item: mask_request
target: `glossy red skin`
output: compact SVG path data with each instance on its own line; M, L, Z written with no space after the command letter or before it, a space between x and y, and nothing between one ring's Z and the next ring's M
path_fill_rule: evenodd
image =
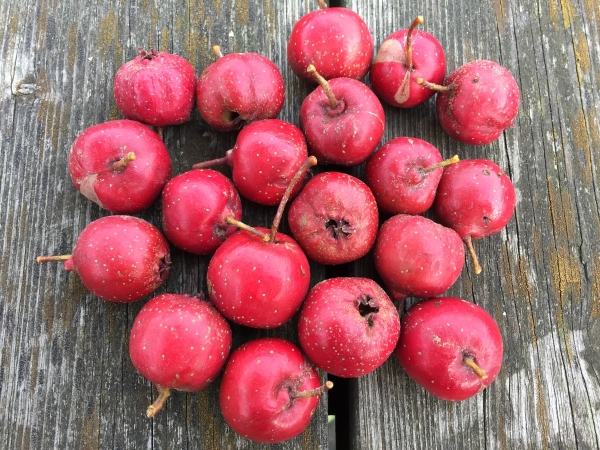
M67 271L75 271L80 277L85 287L92 293L102 299L113 302L132 302L145 297L154 291L166 281L169 272L170 258L168 243L157 227L142 219L130 216L114 215L98 219L89 224L81 233L73 250L72 256L63 263Z
M461 401L476 395L493 382L501 368L503 352L502 338L497 323L483 308L459 298L445 297L420 302L411 307L403 318L401 332L396 354L402 367L412 379L432 394L444 400ZM475 363L486 372L488 378L480 379L473 370L462 361L465 356L473 357Z
M340 77L346 77L359 80L364 77L368 71L373 57L373 40L367 25L361 17L350 9L338 7L332 7L313 11L301 17L293 28L287 44L287 56L290 67L299 78L314 85L315 81L307 71L308 65L313 64L321 75L328 80Z
M162 192L162 228L168 240L177 247L191 253L203 255L213 253L226 238L235 232L238 228L226 222L226 218L230 216L237 220L241 220L242 214L242 207L240 197L232 182L221 173L210 169L188 171L175 177L168 182Z
M464 265L465 251L461 238L454 230L440 225L425 217L400 214L392 217L385 222L380 229L375 247L375 268L386 284L391 297L395 300L401 300L410 296L425 298L440 295L450 288L458 278Z
M376 201L368 186L356 177L338 172L324 172L312 178L292 203L288 212L288 222L292 234L310 259L322 264L334 265L353 261L367 254L374 244L377 234L379 216Z
M228 155L228 162L232 169L233 182L242 195L252 201L263 205L274 206L279 204L292 178L308 157L307 145L303 134L299 128L289 123L276 119L267 119L258 121L247 125L241 130L237 137L235 146ZM291 194L293 198L302 188L303 183L298 183Z
M107 210L116 214L135 214L151 206L160 194L163 187L170 178L172 173L171 160L166 146L157 134L147 126L131 120L115 120L91 126L78 135L71 147L68 162L68 170L75 187L87 198ZM129 152L134 152L136 160L130 161L123 170L115 170L111 165L126 156Z
M224 419L235 432L248 439L264 443L276 443L286 441L300 434L307 426L318 405L320 396L308 398L290 398L290 391L303 392L318 388L321 384L318 374L314 368L306 361L299 348L289 342L279 338L262 338L244 344L233 352L225 369L220 386L220 406Z
M436 218L445 225L453 229L463 238L480 239L497 233L504 228L511 218L514 212L516 204L516 196L514 187L511 181L501 168L491 161L483 159L476 160L462 160L445 168L439 184L434 207Z
M265 56L255 53L234 53L225 55L209 66L202 72L197 83L196 98L197 105L201 115L208 124L218 131L230 131L238 129L245 123L263 119L276 118L283 106L285 93L282 76L275 64Z
M114 94L117 106L126 118L136 120L152 126L163 126L179 124L190 120L194 104L196 84L196 74L192 65L185 59L179 56L165 52L146 52L141 50L139 55L119 68L114 79ZM152 56L144 57L147 53Z
M427 172L422 169L442 161L442 157L439 151L431 144L421 139L408 137L398 137L386 143L375 152L367 162L365 170L365 180L376 199L379 209L386 214L410 214L415 215L422 214L430 208L434 201L438 184L443 172L442 168Z
M207 274L208 293L212 302L223 315L235 323L254 328L273 328L281 326L291 318L299 308L308 291L310 282L310 270L308 260L299 245L291 237L277 232L275 242L264 242L262 238L244 230L240 230L227 239L217 250L209 263ZM269 233L267 229L257 227L258 230Z
M147 302L137 316L131 331L129 346L130 357L135 368L148 380L162 387L189 392L194 392L204 388L217 377L226 362L232 343L232 333L229 325L220 313L208 302L192 296L177 294L162 294Z
M390 34L382 44L371 67L369 75L371 89L383 100L394 107L409 108L414 107L425 102L434 95L435 91L418 84L417 80L421 78L434 84L442 84L446 73L446 60L444 51L439 41L429 33L414 29L411 37L413 70L409 72L406 63L406 38L408 30L404 29Z
M398 313L394 305L383 289L371 279L354 277L328 279L317 284L309 293L302 307L299 319L298 334L301 347L311 362L324 371L340 377L352 378L368 374L383 364L395 349L400 331L400 321Z
M320 164L338 164L348 166L354 166L359 165L366 161L376 148L382 138L385 126L385 118L382 105L375 95L365 84L350 78L337 78L329 81L330 88L339 103L336 108L332 109L329 100L320 85L306 97L301 106L299 117L300 126L304 131L308 145L310 154L316 156Z
M495 141L502 133L506 129L512 126L518 112L520 93L518 85L509 71L499 64L492 61L478 60L465 64L449 75L443 85L455 87L451 90L437 93L436 110L439 121L443 129L453 138L461 142L476 145L483 145Z

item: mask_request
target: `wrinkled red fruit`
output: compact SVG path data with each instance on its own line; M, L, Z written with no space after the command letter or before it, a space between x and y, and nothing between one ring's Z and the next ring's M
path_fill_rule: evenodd
M373 40L367 25L361 17L350 9L339 7L326 8L323 1L321 9L309 13L300 18L293 28L287 44L287 56L290 67L299 78L309 83L315 82L307 72L308 64L313 64L322 76L328 80L333 78L344 77L359 79L365 76L369 69L373 55Z
M449 75L444 84L448 90L438 92L436 104L436 111L442 128L453 138L461 142L477 145L482 145L490 143L497 139L504 130L512 126L518 112L520 95L519 88L514 78L508 70L496 62L484 60L477 60L465 64Z
M139 54L132 60L120 67L115 76L114 83L114 94L117 106L126 118L135 120L157 127L179 124L189 120L193 109L196 84L196 75L193 66L185 59L177 55L153 50L149 52L139 48Z
M421 216L400 215L392 217L385 222L380 229L375 247L375 267L389 289L390 295L395 301L411 296L423 298L433 297L441 294L451 287L458 278L464 265L465 253L461 238L455 231Z
M481 269L474 252L471 241L494 235L503 229L510 220L514 212L516 203L516 195L514 187L510 179L498 165L491 161L483 159L463 160L446 168L439 183L434 208L436 218L443 224L455 230L465 242L469 250L474 263L476 273L480 273Z
M291 205L288 214L288 222L292 233L309 258L321 264L341 264L356 260L368 253L376 240L379 216L375 199L367 185L357 178L340 172L324 172L312 178Z
M151 299L139 312L132 328L129 343L129 351L132 363L142 376L156 384L159 391L159 397L155 403L148 408L147 415L152 418L161 408L172 389L188 392L200 391L215 379L225 364L231 347L232 339L231 330L227 322L209 302L193 296L177 294L164 294Z
M171 176L172 170L170 157L166 147L158 135L148 127L133 120L115 120L89 127L77 136L71 147L68 162L68 170L75 187L87 198L107 210L116 214L133 214L148 208L159 196L163 187Z
M365 181L372 191L382 212L389 214L421 214L428 210L434 202L437 186L442 175L444 166L459 160L457 157L443 161L440 153L433 145L421 139L406 137L401 137L390 140L374 153L367 163L365 171Z
M202 72L197 83L196 98L197 105L201 115L208 124L218 131L230 131L238 129L246 123L258 120L276 118L283 106L285 95L283 79L276 65L265 56L255 53L232 53L221 57Z
M204 255L213 253L226 238L236 231L237 227L227 223L225 218L230 217L240 221L242 214L242 207L240 198L232 182L222 174L216 171L209 169L205 170L192 170L176 176L167 183L162 193L162 228L168 240L177 247L191 253Z
M480 392L494 381L501 368L503 352L502 338L497 323L482 307L458 298L444 297L424 301L416 304L410 308L403 318L401 332L396 354L408 376L432 394L444 400L461 401L469 398Z
M302 307L299 319L298 335L301 347L309 359L319 368L333 375L348 378L358 377L370 373L385 362L396 347L400 331L400 320L397 310L383 289L373 280L365 278L349 277L345 278L332 278L318 283L309 293Z
M369 73L370 85L374 92L383 100L394 107L410 108L425 102L436 93L432 90L416 82L419 78L440 85L444 80L446 72L446 60L444 51L439 41L429 33L413 28L422 22L420 15L413 23L410 28L397 31L389 35L382 44L378 51Z
M303 134L299 128L287 122L276 119L267 119L254 122L244 127L238 134L234 148L228 151L225 158L195 164L193 168L201 168L226 163L231 167L233 181L241 195L252 201L263 205L272 206L279 204L293 176L308 156L307 145ZM292 193L292 198L300 191L303 183L299 183Z
M321 385L317 371L306 361L299 348L287 341L277 338L263 338L244 344L233 352L224 372L220 388L220 405L223 416L228 425L237 433L250 440L269 444L286 441L300 434L308 425L317 407L321 394L333 386L331 382Z
M337 78L326 81L320 77L320 86L307 96L301 106L299 116L300 126L305 133L309 149L309 153L316 156L320 164L337 164L349 166L360 165L369 158L378 145L383 135L385 124L385 120L383 108L380 102L373 92L364 84L359 81L349 78Z
M168 243L157 227L142 219L130 216L114 215L98 219L88 225L81 233L71 255L38 257L38 263L63 260L65 269L76 272L80 277L84 285L91 293L105 300L115 302L130 302L138 300L153 292L166 281L169 272L170 258Z

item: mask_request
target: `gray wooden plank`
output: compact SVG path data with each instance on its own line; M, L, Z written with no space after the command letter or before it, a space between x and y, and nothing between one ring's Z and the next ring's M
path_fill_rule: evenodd
M69 252L84 226L107 213L77 194L65 170L69 146L80 131L94 124L121 117L112 98L112 77L121 64L137 55L137 47L164 49L188 58L198 72L216 59L210 47L219 43L225 52L254 51L270 57L285 75L287 100L280 118L297 124L297 108L307 91L295 78L285 63L285 39L296 19L315 6L309 1L276 2L220 1L115 1L83 2L30 0L19 4L0 2L1 55L0 71L2 83L1 112L2 183L0 187L1 260L0 273L4 281L0 296L0 400L4 406L0 419L0 448L265 448L236 436L224 423L218 408L218 381L198 394L175 394L163 412L154 420L145 419L144 411L155 392L130 364L127 346L130 328L144 301L129 305L111 305L88 294L76 275L66 273L60 265L36 266L37 254ZM215 134L202 125L197 112L192 122L165 130L165 138L172 157L175 175L189 169L194 162L221 156L235 142L235 134ZM205 273L209 258L189 255L174 249L171 278L158 292L197 292L205 290ZM274 448L325 448L327 444L326 395L308 429L300 437ZM280 330L263 332L234 327L235 345L266 334L285 337L297 342L295 320ZM253 225L270 225L275 209L257 206L245 201L244 219ZM139 215L158 225L160 217L159 204ZM323 268L313 266L313 285L323 277Z
M447 158L456 152L462 159L484 157L496 161L512 177L519 198L515 217L501 234L475 243L484 271L475 277L469 264L449 294L469 299L486 308L498 320L505 344L504 368L496 381L482 394L459 404L438 401L411 382L393 358L371 375L352 381L353 448L598 448L600 444L598 397L600 386L598 375L599 336L597 275L599 224L597 174L598 140L596 107L598 94L598 6L593 2L459 2L412 2L404 7L383 2L348 1L344 3L367 19L378 46L390 32L406 27L417 14L425 15L424 29L438 38L447 51L448 72L475 58L494 59L510 69L522 89L521 109L514 129L510 129L496 142L484 147L471 147L450 141L435 126L435 113L432 102L408 113L386 109L388 128L383 141L406 134L432 141ZM359 261L352 270L356 274L372 274L372 261Z

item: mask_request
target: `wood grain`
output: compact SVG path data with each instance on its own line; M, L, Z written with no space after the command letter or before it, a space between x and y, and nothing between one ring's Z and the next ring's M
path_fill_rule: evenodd
M446 158L458 153L461 159L490 158L505 170L515 184L518 200L515 216L501 234L475 242L484 272L475 276L469 260L457 284L447 293L473 301L488 310L499 324L505 343L504 366L498 378L484 393L458 404L436 400L407 378L394 357L374 373L350 383L352 405L352 448L388 449L413 448L598 448L600 444L600 407L598 293L599 218L597 173L598 147L598 126L597 111L600 49L598 42L599 9L596 3L513 1L479 2L412 2L405 7L381 1L350 0L344 3L366 19L378 47L389 33L408 26L417 14L425 15L424 30L436 36L446 50L448 72L473 59L494 59L513 73L523 93L517 123L497 141L487 146L469 146L452 141L437 127L433 101L407 112L386 109L388 127L383 142L398 136L415 136L435 144ZM372 275L372 261L359 261L352 273ZM415 299L399 306L404 311Z
M34 258L40 254L69 253L82 229L93 220L107 214L78 194L70 181L66 164L70 145L78 134L91 125L121 117L113 99L112 80L118 67L135 56L139 47L164 50L181 55L191 61L198 74L217 58L210 48L218 43L226 53L249 51L261 53L275 61L286 81L286 103L280 117L297 125L297 110L308 89L288 70L285 59L286 38L296 20L314 7L311 1L276 2L170 0L166 1L88 1L30 0L19 3L0 2L0 39L2 183L0 189L1 256L0 273L4 285L0 293L0 404L0 447L4 449L183 448L264 448L238 436L223 422L218 405L218 381L197 394L174 393L163 412L152 421L144 417L145 409L157 391L135 371L128 354L129 330L144 301L128 305L105 303L87 292L76 275L67 273L60 264L37 266ZM165 129L165 139L172 158L174 175L190 169L193 163L222 156L235 143L235 133L219 134L205 127L197 112L190 123ZM209 257L192 256L173 248L171 276L159 292L193 293L206 290L205 275ZM302 435L275 448L327 448L327 401L325 395L309 428ZM297 342L295 320L279 330L262 332L234 326L234 346L260 336L282 336ZM276 208L257 207L244 200L244 220L252 225L270 226ZM160 224L160 204L139 215L153 223ZM313 266L313 284L324 277L323 268Z
M255 51L270 57L280 69L286 83L286 101L280 118L298 125L298 109L309 89L288 69L284 45L294 23L303 14L316 8L316 1L180 0L28 0L0 3L0 239L0 449L190 448L197 449L266 448L238 437L223 421L218 407L218 381L197 394L176 393L155 420L145 419L144 412L156 392L135 370L128 357L129 330L144 301L126 305L105 303L88 293L76 275L65 272L61 265L36 265L37 254L69 253L83 227L106 213L77 193L69 178L66 163L70 145L82 129L120 116L112 96L112 79L119 66L136 55L137 47L164 49L187 58L199 72L216 59L210 47L218 43L224 52ZM349 446L356 449L407 449L422 448L493 449L600 448L600 186L597 179L600 156L600 5L594 0L409 1L347 0L340 2L362 15L371 29L376 47L393 31L406 27L418 13L426 17L422 28L436 36L446 50L449 71L476 58L496 60L512 71L523 93L517 123L491 145L474 147L453 142L437 124L433 101L409 111L385 107L387 129L382 143L398 136L415 136L433 143L445 157L488 158L500 165L514 181L518 198L516 215L502 233L475 243L484 272L476 277L469 260L457 284L448 292L484 306L498 321L505 343L504 366L497 380L482 394L460 403L438 401L409 380L393 357L372 374L347 382L349 409L348 422L337 433L349 433ZM219 134L206 127L197 113L191 122L164 130L176 174L188 170L194 162L222 156L235 142L235 133ZM208 259L174 249L170 279L159 292L204 292ZM325 397L308 429L296 439L272 448L308 449L327 448L327 401ZM371 254L357 262L331 269L312 264L312 284L332 275L376 276ZM234 346L260 336L282 336L297 342L295 319L281 329L264 332L233 326ZM268 227L276 210L244 202L244 221ZM139 216L159 224L159 203ZM403 311L417 300L411 298L398 307ZM362 177L363 166L346 171Z

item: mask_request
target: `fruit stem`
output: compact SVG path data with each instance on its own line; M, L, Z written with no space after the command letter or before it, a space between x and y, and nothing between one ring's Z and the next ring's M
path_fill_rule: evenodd
M414 30L419 24L423 23L423 16L418 15L414 20L410 26L407 32L406 41L406 64L408 71L413 71L412 52L412 34Z
M482 269L478 261L472 242L471 236L467 234L463 239L466 245L474 265L474 269L476 274L480 274L482 270Z
M294 391L290 392L290 397L294 399L297 398L309 398L317 396L322 394L328 391L333 388L333 381L327 381L326 383L315 389L306 391L298 392Z
M484 379L488 378L488 377L485 371L475 363L475 361L470 357L463 357L463 362L473 370L479 378L483 380Z
M36 259L37 263L55 262L58 261L65 261L71 258L73 256L69 254L69 255L44 256L38 256Z
M146 414L148 418L152 418L162 409L166 401L170 395L170 389L159 385L156 385L159 395L155 401L147 409Z
M129 162L133 161L137 158L136 157L134 152L128 152L124 157L117 161L116 161L112 164L112 168L115 172L119 172L123 170L126 167Z
M158 126L156 130L158 135L162 142L163 141L164 143L164 131L163 127Z
M260 237L264 240L268 242L269 240L269 235L255 228L245 224L242 222L237 220L232 216L227 216L225 219L226 222L239 228L240 229L247 231L255 235Z
M193 165L191 169L202 169L216 165L227 164L228 160L227 156L224 157L215 159L198 163Z
M219 45L214 45L212 48L213 51L218 58L222 58L223 56L223 52L222 54L221 49Z
M435 91L442 92L448 91L452 89L452 86L445 86L433 83L427 81L422 78L418 78L417 80L417 84L422 85L430 89Z
M318 4L321 10L322 9L326 9L327 7L327 5L324 0L317 0Z
M446 167L448 165L455 163L459 161L459 159L458 155L454 155L454 156L450 158L424 168L422 170L427 173L431 172L440 168Z
M275 241L276 234L283 215L284 210L293 190L302 177L303 177L309 169L317 164L317 159L313 156L309 156L295 174L287 187L281 200L273 222L272 224L270 236L268 238L267 242L271 242Z
M309 72L322 88L324 92L328 98L332 109L336 109L338 105L338 101L333 93L329 84L327 80L320 75L317 71L314 65L310 64L307 69L307 72Z

